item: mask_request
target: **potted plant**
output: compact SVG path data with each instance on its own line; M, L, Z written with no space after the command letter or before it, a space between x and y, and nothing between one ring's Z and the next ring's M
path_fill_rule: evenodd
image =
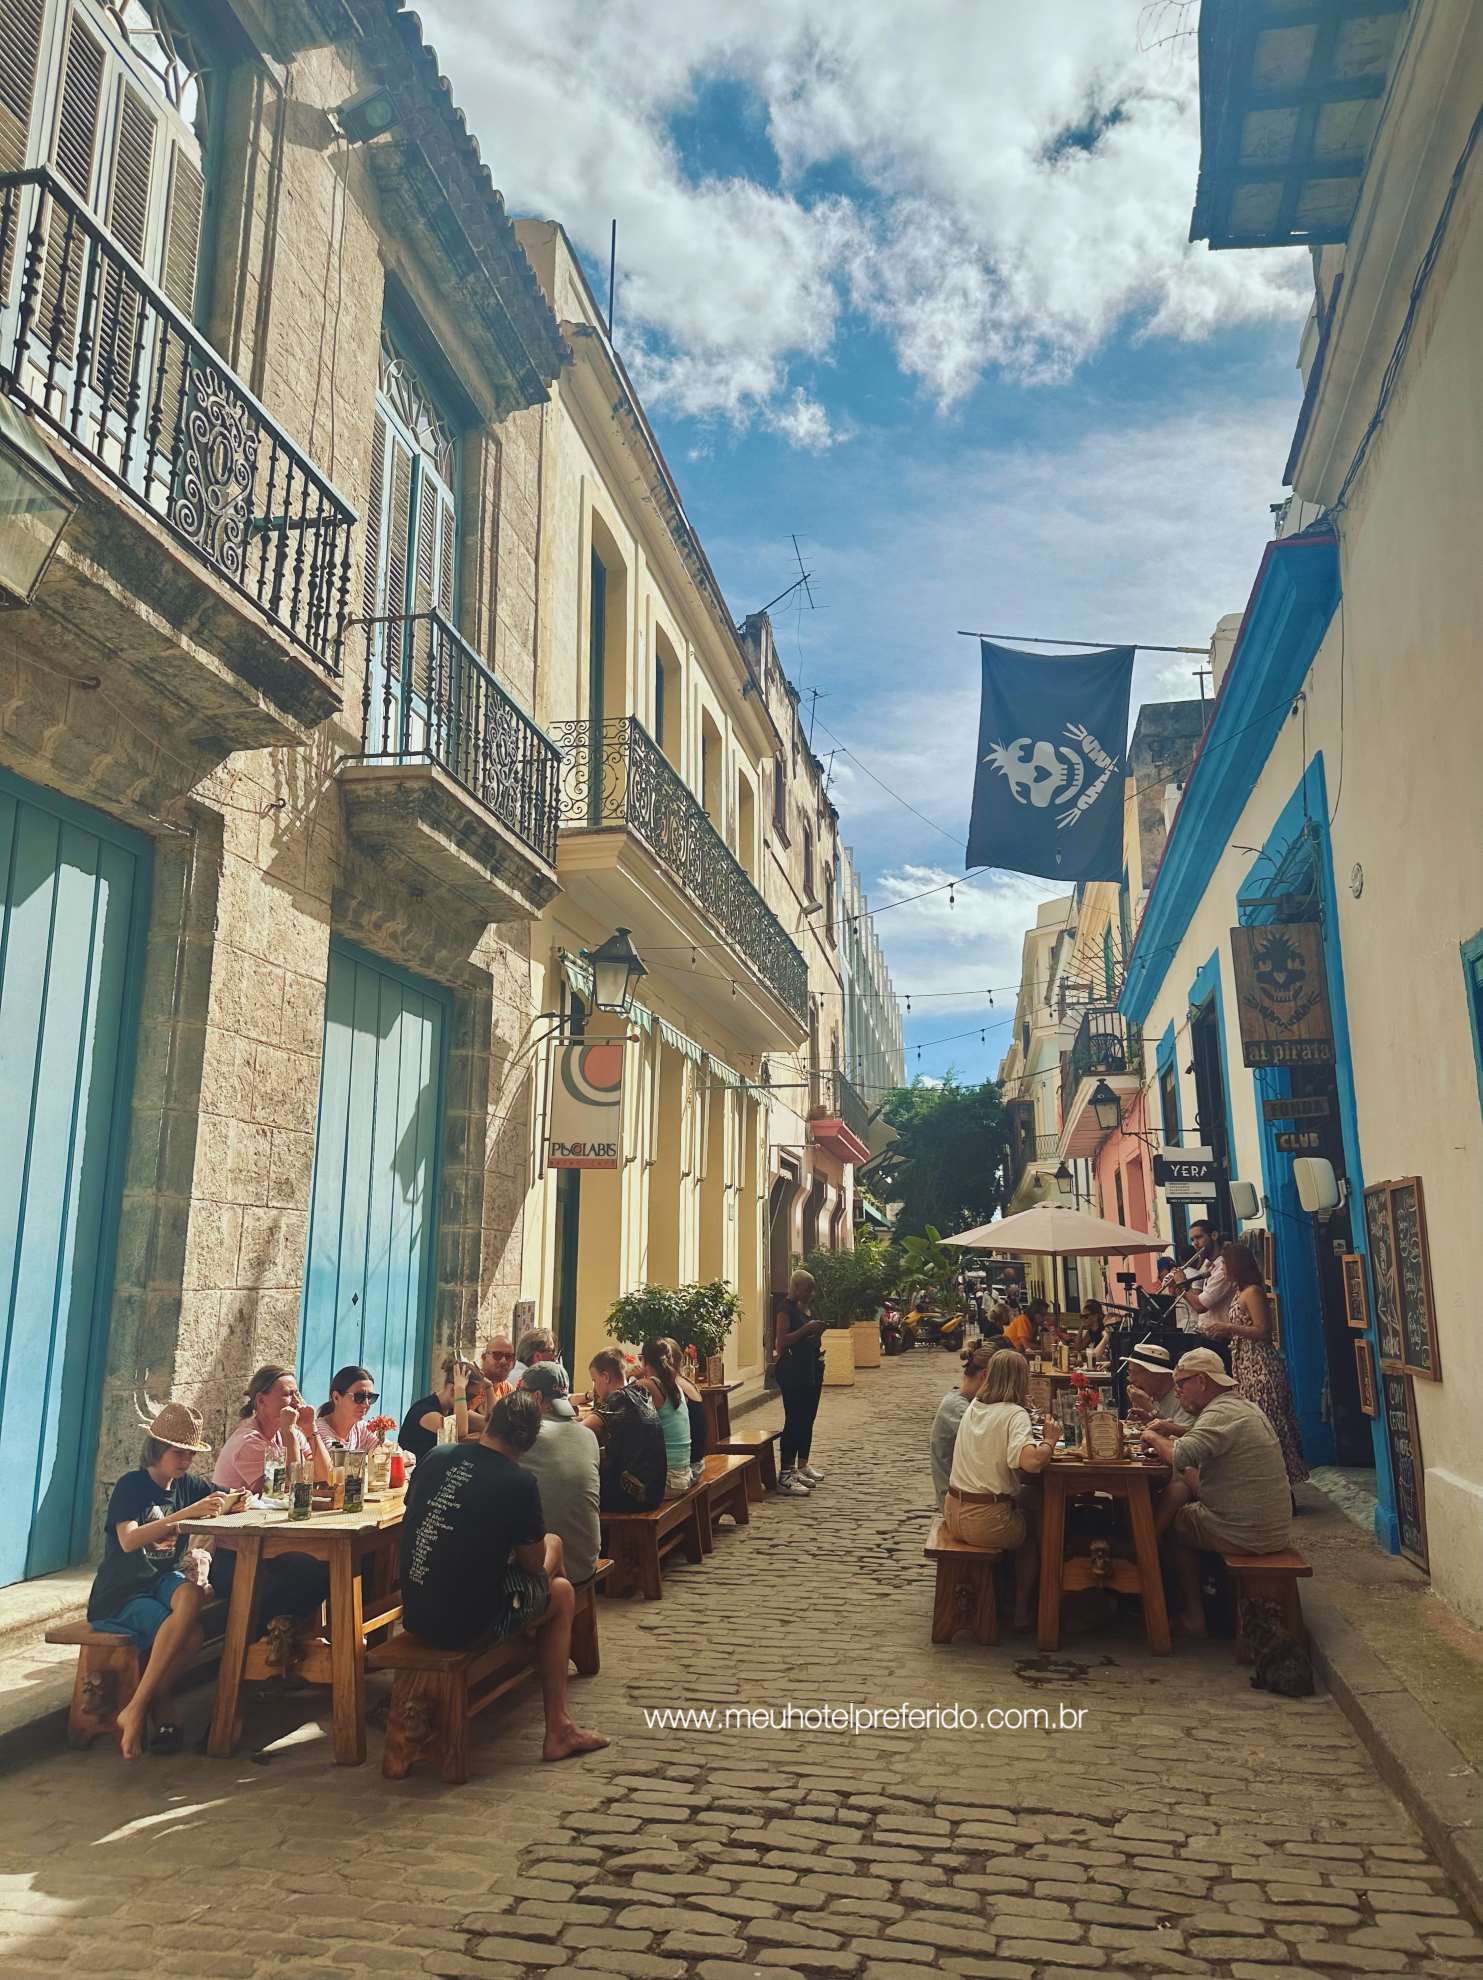
M881 1359L878 1314L892 1277L888 1246L883 1240L860 1240L852 1251L814 1251L802 1263L815 1279L814 1310L828 1324L825 1337L826 1379L850 1380L854 1369L879 1367ZM849 1377L841 1373L832 1379L828 1371L831 1333L848 1330L852 1349ZM837 1365L844 1355L842 1344L832 1349Z
M616 1299L605 1322L610 1338L635 1345L660 1336L674 1339L682 1350L693 1347L704 1379L715 1382L724 1379L723 1349L740 1313L740 1298L725 1280L718 1280L675 1287L652 1285L638 1288Z
M957 1283L963 1268L963 1256L957 1249L943 1244L939 1230L928 1224L922 1236L906 1237L900 1241L900 1284L914 1290L925 1288L932 1294L939 1311L946 1315L957 1313L963 1304Z

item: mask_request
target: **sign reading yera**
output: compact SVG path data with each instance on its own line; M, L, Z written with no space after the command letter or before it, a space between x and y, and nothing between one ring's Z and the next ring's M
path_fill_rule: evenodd
M1331 1063L1335 1056L1321 930L1315 922L1233 928L1230 938L1245 1067L1265 1067Z
M554 1053L550 1115L547 1143L547 1164L553 1168L617 1168L620 1163L624 1045L623 1039L600 1039L560 1044Z

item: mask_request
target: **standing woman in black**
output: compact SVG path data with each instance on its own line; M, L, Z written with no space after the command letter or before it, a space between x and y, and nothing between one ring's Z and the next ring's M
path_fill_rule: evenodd
M785 1496L808 1496L824 1475L809 1465L812 1433L823 1384L823 1357L820 1337L827 1323L813 1317L814 1278L801 1269L791 1276L788 1295L778 1306L775 1325L775 1373L782 1396L785 1414L781 1442L781 1475L778 1489Z

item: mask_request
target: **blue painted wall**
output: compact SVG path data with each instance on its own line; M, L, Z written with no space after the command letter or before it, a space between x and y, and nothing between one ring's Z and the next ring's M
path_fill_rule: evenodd
M138 992L150 894L150 842L92 811L0 772L0 1317L4 1328L0 1372L0 1584L52 1572L84 1555L116 1242L119 1195L133 1074Z

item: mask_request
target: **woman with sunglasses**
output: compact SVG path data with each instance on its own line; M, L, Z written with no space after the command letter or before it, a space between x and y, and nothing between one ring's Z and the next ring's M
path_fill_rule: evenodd
M320 1435L326 1444L338 1443L349 1450L366 1450L376 1445L381 1430L394 1424L392 1418L372 1417L370 1412L379 1399L370 1372L363 1367L347 1366L338 1371L331 1380L330 1399L320 1407L318 1414Z

